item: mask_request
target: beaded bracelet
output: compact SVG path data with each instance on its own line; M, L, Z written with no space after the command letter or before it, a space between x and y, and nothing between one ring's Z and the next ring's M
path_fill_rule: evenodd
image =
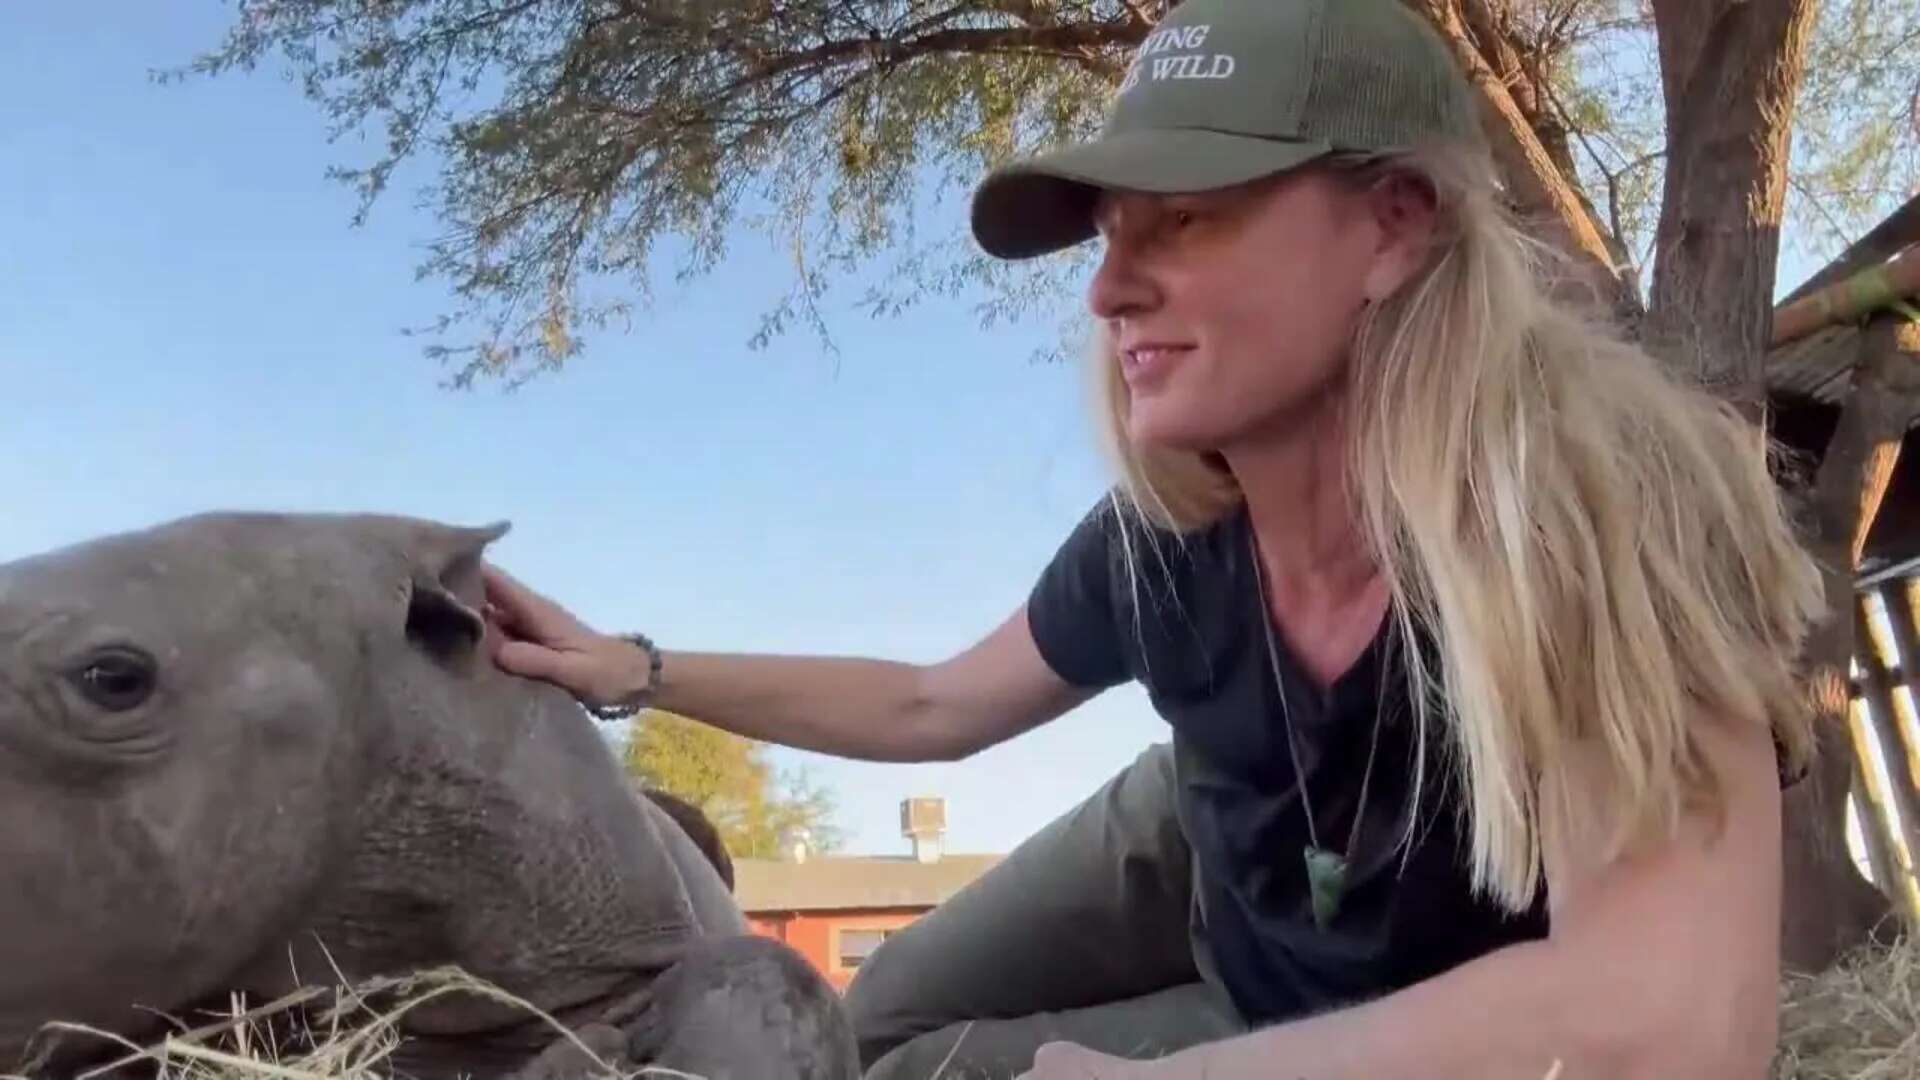
M639 691L622 701L606 705L587 707L594 716L602 720L616 720L631 717L641 710L652 697L660 683L663 666L663 655L650 638L641 633L626 633L615 636L636 646L647 654L649 663L649 675L646 685Z

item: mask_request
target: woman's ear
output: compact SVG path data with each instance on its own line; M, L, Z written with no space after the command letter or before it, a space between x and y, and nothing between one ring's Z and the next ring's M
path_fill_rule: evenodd
M1421 177L1401 171L1389 171L1367 188L1361 196L1378 232L1378 240L1363 284L1367 301L1378 302L1395 292L1421 268L1429 255L1436 231L1439 201L1432 185Z

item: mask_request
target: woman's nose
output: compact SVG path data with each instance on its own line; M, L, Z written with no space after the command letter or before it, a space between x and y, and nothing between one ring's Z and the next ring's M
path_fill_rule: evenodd
M1105 244L1100 263L1089 285L1088 306L1095 317L1105 320L1124 318L1150 309L1159 302L1160 290L1129 243L1116 236Z

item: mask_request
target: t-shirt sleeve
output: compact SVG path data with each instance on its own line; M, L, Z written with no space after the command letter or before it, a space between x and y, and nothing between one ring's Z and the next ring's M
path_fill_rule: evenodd
M1075 527L1040 575L1028 598L1027 615L1029 626L1043 659L1064 680L1082 688L1107 688L1126 681L1129 673L1115 601L1112 552L1117 529L1121 527L1109 502L1102 500Z

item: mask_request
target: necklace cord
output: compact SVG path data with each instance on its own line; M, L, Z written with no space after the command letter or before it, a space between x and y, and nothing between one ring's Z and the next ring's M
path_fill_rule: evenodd
M1304 770L1291 721L1289 697L1282 677L1265 579L1256 539L1250 537L1249 545L1260 596L1260 615L1276 692L1280 700L1284 732L1312 847L1322 851ZM1349 861L1357 845L1370 792L1370 782L1374 769L1381 725L1380 716L1376 712L1358 799L1345 851L1341 853L1342 863Z

